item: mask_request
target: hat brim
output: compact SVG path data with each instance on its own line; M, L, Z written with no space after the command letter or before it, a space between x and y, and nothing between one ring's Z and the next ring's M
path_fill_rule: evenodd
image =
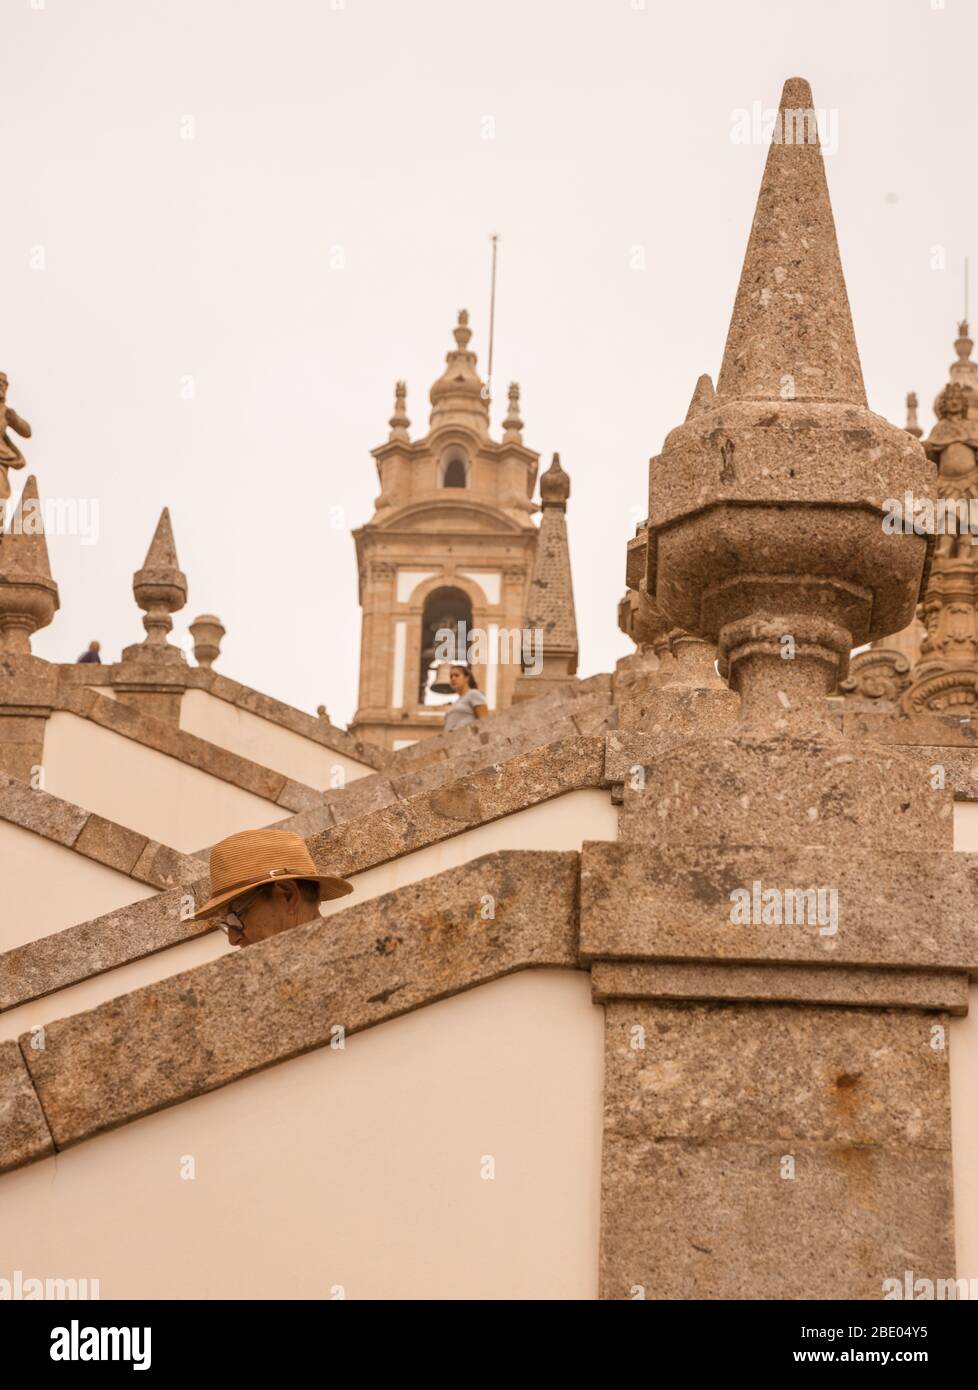
M202 920L215 915L222 906L262 885L289 880L315 881L320 884L322 891L322 899L327 900L344 896L354 891L354 885L347 881L337 877L306 872L296 872L259 876L249 883L245 883L212 898L184 920L193 921Z

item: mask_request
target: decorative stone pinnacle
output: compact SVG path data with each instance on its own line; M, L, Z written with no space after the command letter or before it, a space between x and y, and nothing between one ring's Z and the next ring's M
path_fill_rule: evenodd
M447 354L445 371L432 387L430 393L432 408L429 425L434 429L442 425L464 425L483 436L487 436L489 415L488 392L476 370L476 354L468 349L471 335L468 311L460 309L454 334L456 347Z
M31 426L24 420L8 405L6 400L9 383L5 373L0 372L0 501L10 497L11 491L8 474L10 469L19 469L24 467L26 462L25 457L17 446L10 438L7 431L12 430L23 438L31 438Z
M918 422L918 398L916 392L909 392L906 397L907 419L905 428L907 432L917 439L922 437L923 431Z
M688 408L686 417L687 421L713 404L715 400L715 391L711 377L707 374L703 374L698 379Z
M932 543L930 537L885 534L886 501L909 490L926 497L933 474L916 439L868 411L807 82L791 78L785 85L778 119L783 136L770 146L714 400L673 431L650 466L648 588L673 625L718 644L721 671L741 696L741 721L767 735L816 731L831 737L824 698L846 674L849 650L905 627L913 615ZM789 137L799 114L812 116L806 140Z
M522 431L524 423L520 416L520 389L518 383L512 382L509 387L508 394L508 413L503 423L503 442L522 442Z
M565 512L571 488L570 478L561 466L559 453L554 452L550 466L540 477L541 508L555 508Z
M9 528L0 535L0 651L29 655L31 634L50 623L59 606L58 587L52 579L36 479L31 475L27 480Z
M189 630L194 640L194 656L199 667L210 669L220 653L220 645L226 631L219 618L213 615L201 615L190 625Z
M465 351L472 336L469 326L469 312L462 308L458 313L457 325L453 332L457 346L460 351Z
M396 440L408 441L409 437L408 432L410 421L406 413L406 382L398 381L395 386L395 401L394 412L389 421L391 429L389 439Z
M927 629L909 687L901 694L901 707L908 713L972 712L978 704L978 551L967 532L952 529L937 537L933 564L918 616ZM967 322L961 322L955 346L956 360L949 369L949 382L934 401L936 423L924 443L925 453L937 465L936 496L967 508L978 500L978 383Z
M140 646L127 648L124 656L138 654L163 660L185 660L182 652L167 641L167 634L173 629L171 614L183 608L187 599L187 580L179 568L169 511L165 506L162 511L142 568L135 573L133 579L133 592L138 606L144 610L143 622L147 637Z

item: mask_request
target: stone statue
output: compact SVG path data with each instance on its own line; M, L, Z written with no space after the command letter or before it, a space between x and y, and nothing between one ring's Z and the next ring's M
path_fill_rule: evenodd
M934 406L937 422L923 446L928 457L938 465L938 494L942 498L969 503L978 501L978 419L973 417L978 403L973 387L952 379L937 397ZM936 556L948 560L978 559L971 545L971 536L962 528L937 536Z
M0 372L0 501L10 497L11 491L8 474L10 468L18 469L23 467L26 461L21 451L8 435L7 430L11 429L23 438L29 438L32 432L29 424L24 420L6 403L8 380L6 374Z

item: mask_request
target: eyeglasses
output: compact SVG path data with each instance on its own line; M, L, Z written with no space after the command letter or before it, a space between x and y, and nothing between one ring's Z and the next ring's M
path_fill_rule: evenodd
M261 889L257 889L245 898L236 909L230 910L218 919L218 924L225 932L230 942L232 930L244 936L245 926L241 916L251 908L261 895Z

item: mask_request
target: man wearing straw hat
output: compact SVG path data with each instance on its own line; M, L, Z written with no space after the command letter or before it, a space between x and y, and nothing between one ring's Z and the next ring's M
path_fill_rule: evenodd
M341 878L320 874L301 837L288 831L254 830L237 833L215 844L210 853L211 897L189 919L216 918L234 947L254 944L299 925L321 919L319 902L352 893L354 885Z

